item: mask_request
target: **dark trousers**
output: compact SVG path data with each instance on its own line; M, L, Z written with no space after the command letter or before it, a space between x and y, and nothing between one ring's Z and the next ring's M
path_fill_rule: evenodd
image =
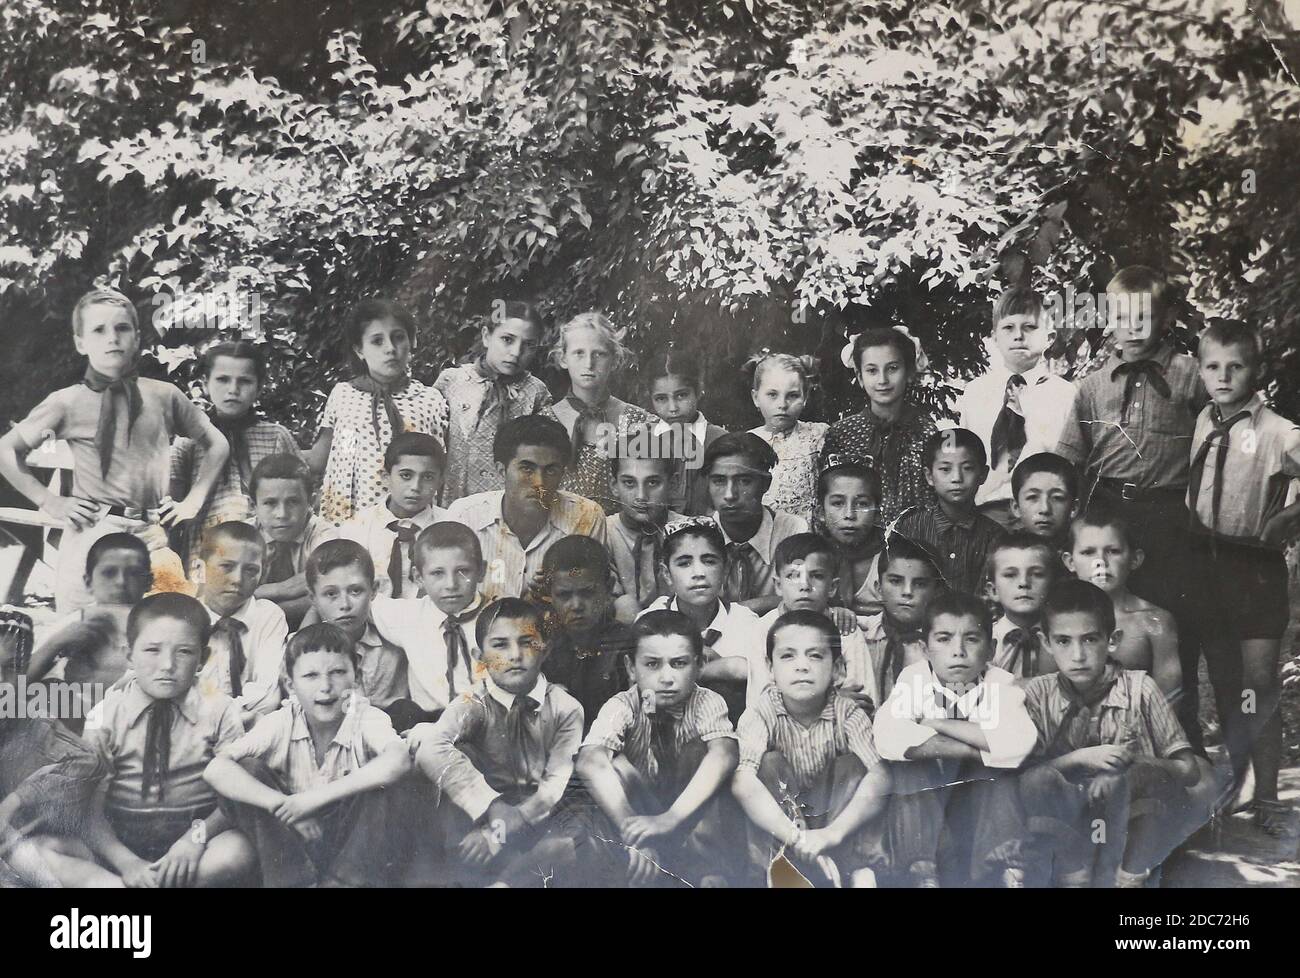
M443 710L425 711L409 698L396 699L383 709L392 722L396 732L403 733L419 723L435 723L442 714Z

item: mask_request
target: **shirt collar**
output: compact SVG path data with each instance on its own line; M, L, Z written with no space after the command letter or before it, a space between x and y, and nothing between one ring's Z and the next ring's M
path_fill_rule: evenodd
M938 529L943 530L948 530L958 526L966 530L971 530L974 525L977 513L973 510L967 519L954 520L949 517L940 504L936 502L933 506L931 515Z
M750 544L761 556L769 553L774 526L773 512L765 505L762 509L762 519L757 530L749 539L743 542ZM716 510L710 515L718 525L727 544L734 543L723 526L718 512Z
M703 442L708 424L707 418L701 412L697 412L697 417L688 427L697 442ZM671 429L670 424L660 418L652 432L656 438L668 433Z
M726 601L719 599L718 608L714 618L706 628L701 630L701 634L705 631L712 629L724 633L729 620L729 608ZM669 610L678 611L678 600L674 597L669 600L665 607Z
M458 618L463 618L468 615L471 619L477 616L482 610L485 604L482 594L476 592L474 599L466 607L456 614ZM441 628L443 622L450 616L439 608L430 596L425 595L422 599L433 612L437 626ZM467 621L462 621L462 624L467 624Z
M210 617L211 623L215 624L224 617L229 617L251 628L255 597L250 596L244 604L232 614L228 616L224 616L216 612L205 601L204 606Z
M138 679L133 676L126 684L123 695L122 715L128 726L133 726L147 709L158 701L146 694L140 686ZM183 697L171 701L177 708L179 713L192 725L197 723L200 694L192 685Z
M412 517L399 517L392 513L387 504L390 497L386 496L384 500L371 509L370 513L371 519L386 529L388 524L394 521L409 523L421 529L425 528L438 520L439 516L437 509L432 504Z
M355 738L361 715L369 704L369 700L354 689L352 693L352 701L345 713L343 719L331 740L331 744L347 747ZM310 740L311 736L302 705L295 695L288 698L291 712L291 722L290 737L292 741Z
M1264 399L1257 390L1234 415L1246 411L1251 421L1252 425L1257 424L1260 410L1265 407ZM1229 420L1229 418L1224 418L1212 401L1209 407L1209 416L1212 422L1217 416L1221 422Z
M1151 354L1141 359L1153 361L1159 365L1162 371L1167 370L1176 352L1172 339L1168 335L1162 339L1160 344ZM1132 361L1126 361L1121 358L1119 349L1117 346L1112 352L1109 367L1111 372L1120 365Z
M489 673L485 675L484 680L487 692L491 697L508 710L512 707L517 695L504 690L496 684ZM544 675L539 674L535 684L528 694L539 706L544 702L548 684Z
M765 691L777 714L793 718L785 704L783 696L778 688L773 684L768 686ZM823 708L819 716L820 721L834 721L836 693L833 686L829 691Z

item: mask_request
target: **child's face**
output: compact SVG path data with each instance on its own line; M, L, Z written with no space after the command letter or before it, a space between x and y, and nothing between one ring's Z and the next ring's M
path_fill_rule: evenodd
M258 523L269 538L277 542L292 542L298 540L306 527L310 513L310 496L302 481L297 479L265 479L258 483L255 506Z
M1108 327L1114 330L1117 349L1121 350L1124 361L1131 361L1146 358L1158 348L1164 336L1164 328L1155 315L1154 299L1148 296L1107 289L1107 317Z
M526 694L534 688L545 657L545 647L535 623L530 619L513 619L498 617L492 624L485 637L481 658L493 681L504 691L516 694Z
M442 468L433 457L419 455L398 456L396 464L388 471L388 480L391 508L396 516L409 518L415 516L430 506L443 478Z
M149 559L135 550L123 548L108 550L101 554L91 572L86 576L85 583L96 603L103 605L132 605L138 602L152 586L152 573Z
M936 617L927 636L927 655L937 678L946 685L956 683L974 683L982 672L991 654L991 639L984 631L979 621L972 615L941 614Z
M1213 401L1221 408L1235 408L1250 398L1254 392L1255 372L1251 365L1252 359L1240 344L1222 345L1212 341L1205 341L1200 351L1199 368L1202 380Z
M828 480L826 492L821 501L821 515L828 534L836 543L844 547L853 548L864 544L876 522L878 506L866 481L859 477L848 475L832 475Z
M653 380L650 391L652 410L664 422L687 424L694 422L698 414L698 405L700 393L690 380L679 375L664 375Z
M722 556L710 541L698 536L689 536L680 543L666 565L672 590L679 604L694 607L709 607L718 600L723 581L725 565Z
M364 633L375 588L373 580L367 576L362 568L354 563L337 567L318 575L311 590L312 603L321 621L337 625L355 640Z
M1086 692L1094 687L1103 675L1107 658L1114 650L1116 635L1107 633L1095 614L1087 612L1067 612L1050 615L1044 624L1049 650L1060 672L1081 692Z
M993 338L1007 368L1014 373L1023 373L1036 365L1055 334L1046 328L1038 316L1030 314L1014 314L1002 318L995 324Z
M646 459L620 459L616 473L611 474L611 489L620 506L622 513L630 517L633 522L646 526L662 525L667 513L669 481L665 465L662 460Z
M861 352L858 365L858 379L872 404L881 407L891 407L904 398L909 380L908 370L905 362L892 345L866 347Z
M520 445L508 465L497 465L498 473L503 480L506 500L520 511L548 510L553 505L567 466L567 458L553 446Z
M421 547L415 553L416 573L425 593L444 614L457 614L473 602L484 574L484 563L460 547Z
M803 381L795 371L769 365L761 370L759 383L751 392L752 401L762 415L767 428L776 432L789 431L799 419L807 403L806 393Z
M997 551L993 560L992 586L994 597L1007 613L1023 616L1036 616L1043 606L1051 579L1052 569L1041 547L1023 549L1005 549Z
M555 574L550 584L551 603L561 628L584 635L607 622L610 603L610 595L605 576L605 567L597 571L587 568L576 568Z
M762 498L770 483L770 474L757 469L748 457L738 456L722 456L715 459L708 473L708 486L712 504L724 521L749 520L762 514Z
M1142 551L1131 548L1124 536L1115 526L1079 526L1072 549L1065 557L1069 569L1077 578L1088 581L1110 594L1124 590L1132 573L1142 563Z
M955 507L966 508L973 504L976 492L988 476L988 468L978 460L970 450L965 448L944 446L936 454L932 466L925 471L927 483L933 488L940 499Z
M212 610L224 615L238 610L252 595L260 582L264 558L263 548L257 544L220 537L207 558L203 560L201 593L204 601Z
M121 376L134 365L139 345L139 334L126 310L116 305L98 304L86 307L82 312L80 333L74 332L74 346L77 352L87 357L90 365L98 372L114 378Z
M484 348L484 359L488 367L500 375L511 377L528 370L539 347L541 332L539 325L529 320L508 318L491 330L485 326L482 330L481 337Z
M608 389L610 376L614 368L615 353L606 340L594 329L585 328L569 331L563 339L564 347L560 360L561 364L568 372L573 387L578 390L596 392L602 392Z
M899 624L910 627L919 627L928 606L939 586L939 579L926 561L908 558L895 558L889 560L881 569L880 582L884 609L891 619Z
M1021 523L1026 531L1050 540L1060 540L1075 514L1075 500L1059 475L1047 472L1032 473L1025 481L1012 504L1012 513Z
M649 636L639 639L629 669L632 681L640 691L654 692L657 709L672 708L684 703L695 689L701 665L688 639L681 635Z
M829 640L822 631L806 626L787 626L780 629L775 637L770 663L773 680L785 700L803 704L823 703L831 687L834 669L834 658Z
M411 340L404 327L390 317L369 322L362 331L360 344L353 347L353 352L365 363L369 375L376 380L387 383L398 380L406 374L411 352Z
M148 620L138 633L128 655L128 661L142 690L153 699L169 700L183 698L191 687L204 658L204 649L197 631L192 625L178 618L162 617Z
M291 690L308 718L320 724L330 725L341 723L350 704L352 692L356 685L356 675L353 661L348 655L329 651L310 651L300 656L294 663L290 683Z
M829 605L830 595L837 583L836 568L827 554L813 553L804 558L794 561L779 569L776 582L776 589L785 610L801 610L824 611Z
M239 418L249 414L261 392L255 363L251 360L222 355L215 358L208 374L206 384L208 396L217 414L227 418Z

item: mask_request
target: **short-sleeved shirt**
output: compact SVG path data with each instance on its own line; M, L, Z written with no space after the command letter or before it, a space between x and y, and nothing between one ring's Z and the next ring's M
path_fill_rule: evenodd
M388 496L381 503L360 512L338 529L338 538L355 541L367 549L374 563L376 574L376 594L391 595L393 591L393 582L389 574L393 544L397 537L396 531L388 528L394 522L413 527L418 531L446 518L446 511L432 505L411 518L400 518L394 515L388 507ZM421 593L419 585L410 579L410 569L413 565L413 541L402 546L402 568L405 578L402 583L402 597L415 597Z
M658 778L658 762L652 749L652 716L654 712L654 692L644 694L639 688L633 687L614 696L603 706L583 742L583 747L603 747L616 754L621 754L643 775L652 781ZM735 739L736 735L729 718L725 700L718 693L697 685L680 709L672 712L675 720L675 742L679 748L692 741L707 743L720 738Z
M775 571L775 552L780 543L790 536L808 531L809 525L806 519L789 513L773 511L763 506L763 516L758 528L747 541L735 541L729 536L717 511L710 514L721 530L726 544L743 543L750 545L744 556L750 566L750 593L728 595L731 600L740 601L775 593L776 578Z
M67 440L74 459L73 495L102 504L148 509L155 508L170 488L170 451L173 438L180 435L198 439L210 425L203 413L175 385L147 378L137 379L142 409L133 424L128 425L125 404L119 395L115 407L118 414L112 458L107 474L101 474L102 465L96 440L102 396L110 396L79 383L53 392L19 424L25 440L36 445L51 437Z
M875 746L870 719L860 706L832 690L819 718L808 728L791 716L777 687L773 685L766 688L757 703L747 708L737 724L737 736L739 743L739 767L757 772L763 756L767 751L780 751L789 763L796 781L791 787L795 795L816 784L837 756L853 754L868 770L882 761Z
M341 724L326 749L323 761L317 766L312 738L300 704L292 697L286 705L266 716L261 717L253 728L222 749L220 755L236 762L250 758L259 759L283 781L288 792L294 794L334 782L359 769L389 747L405 743L393 728L390 717L359 694L355 694Z
M706 637L706 656L710 651L721 657L735 657L745 659L747 666L746 705L752 704L771 677L766 662L766 629L761 618L743 605L719 601L714 618L701 634ZM636 617L640 618L651 610L680 610L676 597L661 597ZM707 634L710 630L718 635L710 645L707 640Z
M288 625L283 611L275 602L251 596L231 617L247 627L240 637L246 663L241 676L241 695L234 701L242 708L265 714L277 710L281 701L281 671L288 634ZM226 634L213 634L209 642L210 653L196 680L195 687L205 697L232 695L233 689L230 670L230 644ZM214 626L222 617L205 604L211 621Z
M358 512L378 504L388 492L383 462L385 450L394 435L381 400L377 412L372 410L372 395L344 382L336 385L329 395L319 425L319 430L330 429L333 433L326 470L320 491L319 512L323 519L335 525L343 524ZM447 402L438 390L411 379L405 389L392 395L392 400L408 431L430 434L442 445L446 445L448 418Z
M773 510L789 513L805 520L811 520L817 480L816 471L829 423L797 421L789 431L777 434L763 425L750 431L768 443L776 453L778 461L771 474L772 481L762 500L763 504Z
M366 628L357 643L357 649L361 657L361 670L359 678L359 688L376 708L385 709L395 700L409 698L408 659L403 648L385 639L374 626L372 622L367 622Z
M937 429L933 420L919 408L909 403L895 422L889 422L876 417L868 407L831 425L823 444L823 459L832 454L850 455L868 461L879 474L881 486L881 498L877 523L888 526L904 509L930 501L934 494L926 482L922 455L924 445Z
M664 593L660 585L658 566L662 555L662 525L649 533L629 529L620 513L607 516L607 545L612 557L616 574L624 593L638 598L638 608L644 608ZM682 515L670 510L666 513L665 524L681 519ZM644 537L639 558L637 552L638 540Z
M906 539L923 545L937 558L939 570L950 588L969 594L978 594L982 589L988 551L1006 532L999 524L978 512L963 520L951 520L937 501L909 511L898 519L895 530Z

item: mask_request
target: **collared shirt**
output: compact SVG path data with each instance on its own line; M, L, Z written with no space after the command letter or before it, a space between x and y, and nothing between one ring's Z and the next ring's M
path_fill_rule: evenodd
M749 544L750 548L745 555L751 569L751 587L749 595L739 596L735 600L747 600L754 597L775 593L775 549L788 536L809 531L808 520L788 513L770 510L764 505L762 519L758 528L748 540L736 542L723 526L720 515L715 511L709 515L717 522L727 544L741 542Z
M860 686L871 697L873 706L878 705L881 701L873 667L872 653L862 629L855 627L849 635L840 634L841 658L844 669L842 678L837 677L835 685ZM766 654L766 639L778 618L787 613L788 609L782 603L759 618L764 638L762 649Z
M976 511L966 520L952 521L937 501L906 513L897 521L896 532L913 542L923 544L938 560L940 571L951 589L970 594L980 593L985 577L985 564L988 551L1005 533L1001 525Z
M568 535L589 535L607 549L607 516L597 502L560 490L546 522L525 548L503 517L503 490L481 493L456 500L447 511L447 519L464 523L478 536L487 570L483 584L484 597L489 601L505 596L528 597L530 584L540 570L545 554L554 543Z
M1243 408L1250 415L1230 428L1226 445L1218 438L1210 447L1205 460L1197 500L1187 499L1200 525L1206 532L1213 525L1219 536L1258 541L1268 520L1284 507L1292 481L1300 476L1300 427L1269 409L1257 392ZM1208 403L1197 419L1190 453L1194 460L1214 428L1214 405ZM1223 471L1217 523L1213 521L1213 494L1216 460L1224 451L1228 454Z
M607 516L607 543L623 593L640 597L640 607L644 607L667 591L660 587L659 570L655 557L662 552L662 525L658 529L658 547L652 538L643 543L639 564L636 552L639 531L628 528L619 514ZM665 523L680 519L683 515L670 510L666 513Z
M751 705L768 682L770 677L766 661L766 630L759 616L743 605L719 601L714 618L701 634L711 630L718 632L719 636L710 649L720 657L742 657L747 663L746 706ZM638 619L652 610L680 610L676 597L663 597L654 602L638 615Z
M678 460L670 485L669 504L671 508L688 516L707 516L712 509L707 479L702 468L703 455L714 440L727 433L726 429L712 423L700 412L691 424L681 427L660 420L651 432L660 442L660 451L664 457L672 457Z
M925 658L925 642L918 636L904 638L882 612L859 619L861 635L867 650L866 656L846 654L846 685L859 684L870 696L877 710L889 696L902 669L908 664ZM898 644L896 659L890 646L896 635Z
M431 711L445 708L454 697L447 678L447 654L443 626L448 616L429 597L396 599L377 595L372 601L370 611L374 629L387 640L405 651L407 662L407 678L411 698L422 710ZM475 643L474 620L486 601L479 598L457 616L469 616L457 626L464 637L473 665L472 672L459 657L452 674L456 697L465 694L486 674Z
M916 721L923 719L962 719L976 723L987 738L989 750L979 752L985 767L1018 768L1035 747L1037 731L1025 707L1025 693L1015 685L1014 676L1001 669L989 665L976 685L960 693L947 689L937 680L929 661L914 663L904 668L883 707L876 712L874 726L877 747L882 757L895 761L905 761L907 751L928 741L937 731Z
M752 433L766 441L776 453L778 461L771 474L772 481L762 500L764 505L772 510L786 512L810 521L816 492L817 466L829 424L821 422L796 421L792 429L779 434L763 426L751 429Z
M1208 399L1195 358L1177 352L1168 338L1150 358L1161 365L1171 393L1168 399L1152 388L1145 377L1137 378L1127 418L1122 416L1127 376L1114 373L1123 362L1115 352L1101 367L1079 381L1077 393L1066 420L1056 452L1083 469L1103 477L1132 482L1142 489L1186 486L1196 417Z
M240 708L268 714L279 708L281 701L281 671L288 634L287 621L281 608L273 601L251 597L231 617L247 626L241 638L245 659L241 694L235 701ZM226 634L213 633L209 643L209 656L194 685L204 697L230 696L232 692L229 643ZM214 626L223 617L205 603L205 607Z
M589 647L577 647L571 634L561 629L552 634L548 642L548 653L543 665L543 673L549 681L565 688L583 707L585 724L590 725L600 708L611 696L629 687L630 680L625 665L625 660L635 647L631 628L623 623L609 621L592 639Z
M359 513L337 530L337 538L351 540L364 546L374 561L376 573L376 594L392 595L393 583L388 573L393 543L398 534L388 526L394 522L412 526L419 530L447 518L446 511L433 505L408 518L398 518L388 507L388 496L382 502ZM410 578L410 571L413 564L413 541L402 546L402 567L407 576L402 585L403 597L419 596L419 585Z
M992 665L1009 672L1018 677L1030 677L1044 673L1045 665L1051 658L1044 641L1044 634L1041 626L1037 623L1024 630L1004 615L995 621L992 629L993 653L989 661ZM1006 637L1012 630L1029 631L1029 635L1037 644L1037 653L1033 663L1036 668L1032 671L1027 671L1030 664L1023 660L1023 649L1015 662L1012 661L1013 651L1005 647Z
M548 817L560 800L572 774L574 759L582 738L583 708L566 692L540 676L528 695L539 706L524 715L522 728L528 744L522 758L516 744L511 742L508 718L516 696L498 687L489 675L466 697L455 700L433 726L429 752L433 780L471 819L478 820L496 799L508 793L532 792L518 807L525 820L534 825Z
M995 424L1005 402L1007 383L1013 373L999 360L995 360L984 374L970 381L956 403L960 427L968 429L980 437L988 453L991 468L987 480L978 490L975 499L976 506L1011 499L1011 456L1007 454L992 468L992 435ZM1034 367L1023 373L1025 384L1019 391L1019 404L1025 423L1026 442L1018 457L1025 458L1037 453L1055 451L1076 393L1075 385L1065 378L1051 374L1041 359Z
M317 546L324 542L338 538L338 528L328 522L310 514L302 532L297 539L289 543L291 550L295 575L304 572L306 561ZM263 529L263 535L267 548L264 560L263 583L270 570L272 552L279 544L271 539Z
M407 654L403 648L385 640L375 627L372 621L368 621L364 631L357 643L358 651L361 656L361 673L359 679L359 687L369 701L376 707L384 709L396 700L410 697Z
M656 711L653 692L644 693L636 686L612 697L601 709L582 745L606 748L614 754L622 754L637 771L653 782L658 777L658 763L652 749L652 717ZM679 749L686 744L697 740L705 744L720 738L735 739L736 735L729 718L725 700L718 693L697 685L679 710L673 711L675 743Z
M777 687L769 686L755 704L745 710L737 725L737 738L739 742L739 769L748 769L756 773L765 753L774 750L782 753L790 765L796 782L789 788L795 796L815 784L838 755L853 754L868 770L882 761L874 743L871 720L858 704L832 690L818 719L808 728L791 716Z
M1096 717L1089 725L1089 734L1085 741L1073 742L1067 737L1057 744L1058 732L1066 718L1070 702L1060 685L1060 674L1042 675L1024 684L1025 705L1038 733L1038 747L1035 756L1048 760L1089 746L1133 744L1142 756L1168 758L1179 751L1190 749L1185 733L1156 683L1143 671L1122 669L1115 684L1102 701Z
M405 741L394 731L390 717L360 694L354 694L341 724L326 748L323 761L318 765L310 731L301 706L295 697L290 697L285 706L260 719L252 729L220 751L220 755L236 762L249 758L260 759L281 778L290 794L295 794L336 781L362 767L392 745L402 745Z
M131 677L119 688L112 689L87 717L83 737L98 751L111 770L106 796L109 807L130 810L188 809L217 804L216 792L203 780L203 771L220 749L236 741L243 733L239 709L232 699L221 695L205 697L193 686L181 698L170 701L175 707L170 734L170 752L164 799L160 803L153 793L147 802L141 796L143 778L148 710L156 701L141 689L137 679Z

